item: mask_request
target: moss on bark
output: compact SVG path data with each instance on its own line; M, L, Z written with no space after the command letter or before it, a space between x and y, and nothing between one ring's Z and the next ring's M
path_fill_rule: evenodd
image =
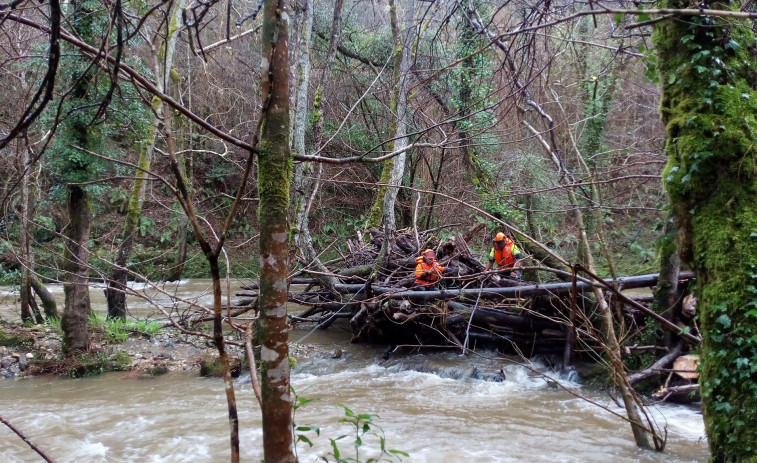
M673 206L682 257L696 272L699 309L703 334L701 384L706 429L714 462L756 461L757 436L757 317L757 211L754 206L757 199L757 180L755 176L757 120L756 63L753 54L755 37L748 22L701 15L689 21L670 21L659 25L654 34L663 86L661 113L668 135L666 147L668 162L662 176ZM738 9L738 3L721 2L709 4L707 8ZM687 3L668 0L662 7L675 8L686 7Z

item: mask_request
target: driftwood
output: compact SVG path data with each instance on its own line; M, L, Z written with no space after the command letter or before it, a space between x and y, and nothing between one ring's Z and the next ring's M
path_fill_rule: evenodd
M629 375L628 378L629 383L633 385L633 384L661 373L669 371L670 367L676 359L680 356L686 344L682 341L679 341L671 351L649 367L642 371Z
M680 385L676 386L664 387L652 394L659 402L663 402L667 401L679 403L688 403L700 401L699 386L696 382L692 384Z
M500 275L496 271L484 272L485 264L471 250L467 242L480 225L465 233L457 234L444 241L439 241L430 230L416 235L408 230L394 233L386 247L388 254L381 267L374 273L374 265L387 237L375 228L347 243L349 252L330 262L341 267L335 268L327 265L330 275L341 281L333 287L339 298L307 277L308 270L297 271L294 282L307 284L305 290L291 291L289 300L308 309L289 318L293 324L311 323L323 329L338 320L348 319L354 342L367 342L396 346L469 349L483 347L529 355L539 353L563 356L564 352L573 350L578 342L589 351L596 348L593 336L572 337L581 324L590 323L594 286L606 288L613 298L623 303L629 314L654 320L661 327L676 334L688 343L698 343L700 338L681 331L678 326L650 310L637 299L631 299L614 289L653 288L659 277L655 274L623 277L616 280L592 280L578 276L576 284L561 281L567 273L538 266L527 267L531 261L524 261L524 270L531 269L527 274L545 278L552 276L552 282L519 281ZM414 287L416 259L422 248L435 249L440 265L454 269L444 274L438 288L431 289ZM632 377L635 382L662 371L677 356L672 352L661 361ZM681 273L680 280L692 279L691 274Z

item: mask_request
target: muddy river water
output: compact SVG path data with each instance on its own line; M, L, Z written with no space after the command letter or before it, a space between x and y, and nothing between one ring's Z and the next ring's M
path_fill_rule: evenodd
M606 393L582 384L580 378L559 380L541 361L523 364L487 351L463 357L457 352L393 355L383 359L384 348L349 343L349 334L337 326L325 332L292 331L290 339L314 347L316 354L300 363L292 370L292 384L298 395L315 400L296 411L296 424L318 426L321 435L308 434L314 446L298 445L299 462L314 462L332 451L329 439L351 434L348 426L338 421L345 416L341 403L356 413L375 414L373 430L384 434L387 447L410 453L405 462L432 463L491 462L705 462L709 457L700 410L697 406L662 404L649 409L668 436L666 449L662 453L637 449L629 426L618 414L622 411ZM217 462L229 460L228 427L224 389L221 380L196 377L196 372L181 372L147 380L130 380L122 372L81 379L34 378L0 381L0 413L58 462ZM260 413L247 375L235 380L240 419L242 461L257 462L262 460ZM34 462L43 460L5 426L0 425L0 456L2 462ZM207 303L208 280L191 280L169 288L167 292ZM15 317L13 291L8 289L0 302L0 319ZM357 456L362 461L377 455L378 439L367 436ZM154 306L130 300L131 311L139 316L155 315ZM343 457L356 455L348 436L338 442ZM101 288L93 290L93 310L104 311ZM502 369L507 380L500 382L480 379ZM153 298L161 301L162 296L156 291ZM172 307L167 296L162 304Z

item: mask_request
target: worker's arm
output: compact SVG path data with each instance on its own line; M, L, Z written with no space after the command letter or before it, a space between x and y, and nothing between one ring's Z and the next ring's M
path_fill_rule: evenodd
M517 245L513 245L512 250L512 252L511 250L513 256L516 261L513 266L514 267L518 267L522 266L521 261L523 257L521 252Z
M488 263L484 271L489 271L495 261L495 252L494 248L492 248L489 254Z
M415 274L417 279L423 279L428 276L428 273L423 270L423 266L421 264L417 264L415 271Z

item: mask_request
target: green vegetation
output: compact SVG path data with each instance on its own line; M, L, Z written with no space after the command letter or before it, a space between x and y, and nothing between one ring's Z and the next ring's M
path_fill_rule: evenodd
M73 358L69 357L63 364L67 364L67 374L69 377L76 378L101 374L106 372L117 371L128 371L132 361L130 357L126 353L120 352L111 355L101 352L95 352L82 354Z
M385 461L389 462L402 461L402 457L409 457L409 454L403 451L394 449L387 449L386 444L386 440L381 427L377 425L374 420L379 416L372 414L356 414L344 404L336 404L344 409L345 417L340 419L338 423L344 423L349 424L352 428L352 433L343 435L336 438L329 438L332 448L332 452L321 458L325 461L333 461L336 463L360 462L360 452L367 438L377 439L379 443L380 456L375 458L369 458L365 463ZM340 451L338 440L352 438L352 449ZM343 453L347 454L354 452L354 458L347 456L342 456Z
M101 314L97 313L92 313L89 318L89 322L95 336L98 336L108 342L113 343L122 343L133 333L138 333L149 336L155 336L161 332L162 328L160 322L145 320L136 320L130 321L120 318L108 318Z
M383 430L376 422L378 415L372 414L356 414L344 404L335 404L344 410L344 416L337 423L350 425L351 432L335 438L329 438L331 451L318 459L325 462L342 463L402 462L404 457L409 459L409 453L394 449L388 449ZM294 399L292 410L293 417L292 421L295 437L295 445L303 443L313 447L313 442L307 434L313 433L319 438L321 431L320 427L296 424L296 412L307 404L320 399L312 399L301 397L292 389L292 395ZM375 452L376 448L366 446L373 443L377 446L380 455L361 460L361 452ZM351 449L340 448L340 442L351 441Z
M21 346L30 347L34 345L34 339L32 335L15 331L7 331L6 328L0 325L0 346Z
M757 195L757 154L754 148L757 141L757 69L753 55L755 36L750 22L740 22L702 15L685 22L672 22L656 29L654 37L663 87L662 112L669 138L666 147L668 161L663 178L671 200L678 230L681 258L694 268L698 277L696 292L703 336L700 384L707 434L714 462L754 462L757 445L757 378L757 326L757 213L754 206ZM738 3L717 3L715 8L738 9ZM680 7L684 2L668 1L666 7Z

